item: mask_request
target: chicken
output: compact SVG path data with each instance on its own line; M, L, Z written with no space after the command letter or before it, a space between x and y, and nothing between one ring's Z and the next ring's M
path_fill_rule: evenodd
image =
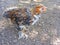
M39 19L41 16L41 14L46 12L46 7L45 6L40 4L41 5L36 5L36 6L29 9L27 8L20 8L16 7L18 8L12 8L14 9L10 8L10 10L5 11L4 16L5 17L10 19L12 23L17 25L17 30L19 30L18 35L19 35L19 39L26 36L27 38L28 36L24 33L26 32L22 31L24 29L25 25L32 25L36 24L36 23ZM31 9L31 10L30 11L30 9Z

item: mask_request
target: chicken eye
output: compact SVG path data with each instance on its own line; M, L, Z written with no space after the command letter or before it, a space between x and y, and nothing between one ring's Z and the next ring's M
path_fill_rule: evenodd
M41 9L44 10L44 8Z

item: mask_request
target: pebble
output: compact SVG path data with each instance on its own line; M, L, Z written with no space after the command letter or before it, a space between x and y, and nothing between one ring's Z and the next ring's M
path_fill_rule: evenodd
M9 42L7 42L7 45L9 45Z
M13 42L17 42L17 39L16 39L14 40L13 41Z
M2 40L2 45L4 42L4 40Z
M3 2L6 0L1 0Z

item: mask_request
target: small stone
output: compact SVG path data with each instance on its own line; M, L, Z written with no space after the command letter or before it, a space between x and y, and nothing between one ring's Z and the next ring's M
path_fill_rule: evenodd
M38 34L38 32L33 30L33 32L32 30L30 34L29 34L31 39L35 38Z
M33 41L35 42L37 40L34 39Z
M10 41L9 41L10 43L12 42Z
M5 0L2 0L3 3Z
M7 44L8 45L9 45L8 41Z
M38 25L41 26L41 24Z
M24 3L30 3L32 1L30 0L19 0L19 2Z
M14 40L13 41L13 42L17 42L17 39L16 39Z
M32 1L38 2L42 2L44 0L34 0Z
M4 40L2 40L2 45L4 42Z
M44 24L44 22L41 23Z
M4 9L4 7L1 8Z
M3 31L1 34L4 35Z
M16 35L15 38L17 38Z

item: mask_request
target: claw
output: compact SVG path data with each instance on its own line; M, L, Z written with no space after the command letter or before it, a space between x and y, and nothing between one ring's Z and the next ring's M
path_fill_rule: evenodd
M23 39L21 38L26 39L28 38L28 35L21 31L18 32L19 38L17 39Z

